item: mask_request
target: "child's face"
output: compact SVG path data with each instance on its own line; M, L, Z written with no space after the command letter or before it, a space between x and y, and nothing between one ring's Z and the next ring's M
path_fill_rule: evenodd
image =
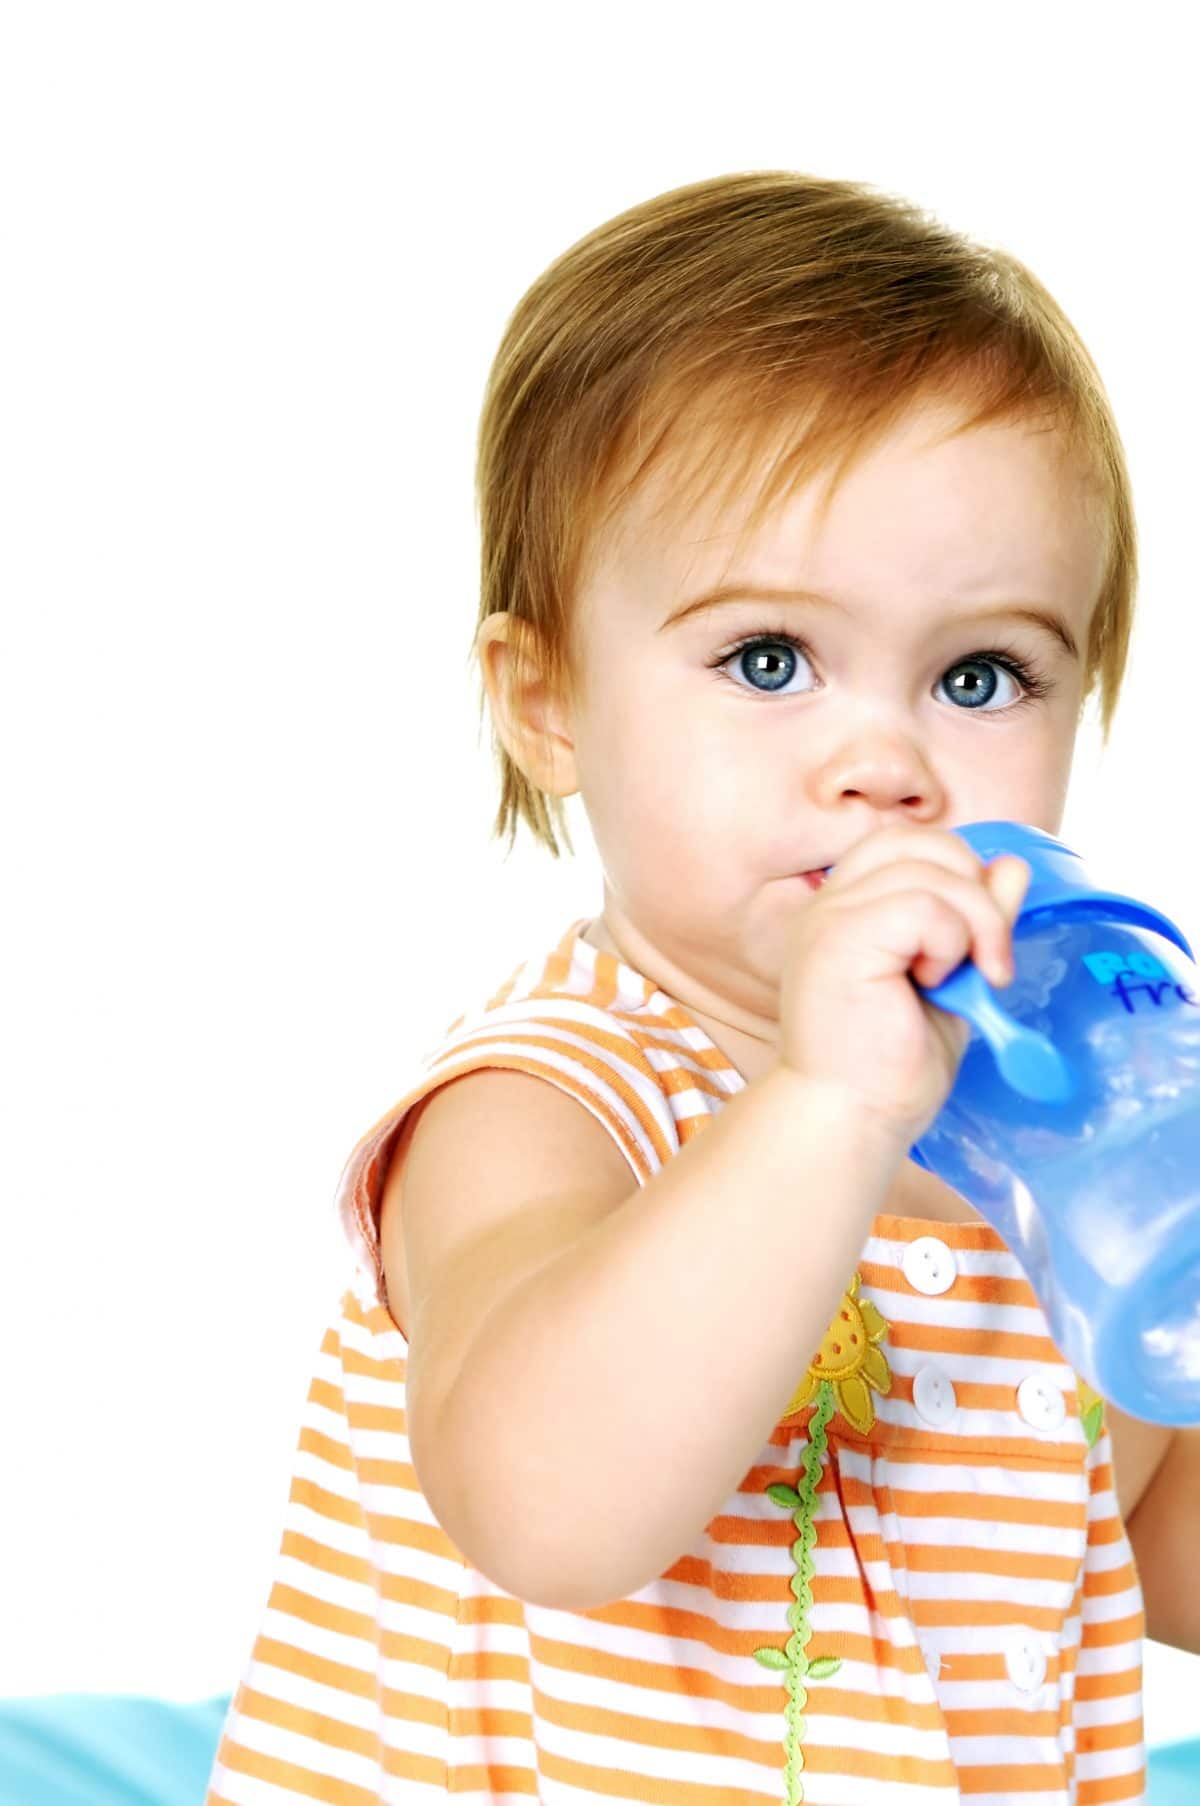
M786 918L814 894L798 874L833 863L876 826L900 820L945 827L1004 816L1057 832L1065 802L1083 686L1088 627L1104 573L1104 523L1095 497L1060 460L1058 435L1022 426L990 427L933 447L926 442L956 416L925 407L848 475L819 528L812 488L801 489L772 516L759 536L731 563L738 516L650 522L663 477L636 500L576 604L584 692L570 717L576 777L606 873L605 919L619 940L750 1014L773 1013ZM739 599L684 615L686 602L731 581L831 593L839 605ZM982 655L1001 648L1032 668L1047 692L1023 701L1020 681ZM1076 658L1051 631L1004 615L1019 606L1058 614L1080 652ZM738 641L754 633L771 642L728 657ZM804 641L805 652L778 641L783 630Z

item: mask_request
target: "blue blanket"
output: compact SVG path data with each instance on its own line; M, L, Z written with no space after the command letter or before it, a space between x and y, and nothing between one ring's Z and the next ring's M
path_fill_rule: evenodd
M0 1701L0 1801L6 1806L125 1806L201 1806L229 1700L225 1695L192 1704L178 1704L147 1697L93 1694L61 1694Z
M201 1806L229 1699L219 1696L192 1704L177 1704L146 1697L91 1694L62 1694L0 1701L0 1802L32 1806ZM1200 1806L1200 1742L1199 1738L1150 1750L1148 1806Z

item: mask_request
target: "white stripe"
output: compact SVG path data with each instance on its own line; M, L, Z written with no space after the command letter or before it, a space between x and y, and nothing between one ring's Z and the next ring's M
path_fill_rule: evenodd
M1142 1666L1142 1642L1135 1639L1120 1643L1100 1645L1081 1642L1076 1659L1076 1673L1078 1677L1105 1674L1140 1674ZM1090 1702L1076 1698L1076 1713L1085 1713L1089 1708Z
M363 1528L356 1524L349 1524L322 1515L312 1507L298 1500L288 1500L283 1528L305 1537L338 1553L360 1558L369 1563L372 1558L370 1543Z
M372 1460L389 1463L397 1467L412 1466L411 1450L407 1437L402 1430L360 1428L343 1419L343 1438L348 1437L351 1451L358 1460ZM407 1490L403 1481L390 1482L403 1490ZM397 1381L397 1388L402 1387L403 1382Z
M895 1291L863 1281L860 1295L869 1298L889 1323L901 1322L947 1328L962 1333L1019 1334L1043 1341L1050 1341L1046 1318L1039 1308L1011 1305L982 1304L951 1298L949 1294L926 1296L906 1289L907 1282L900 1273L898 1287ZM1065 1364L1047 1359L1031 1361L1030 1366L1038 1372L1070 1373ZM944 1358L952 1362L953 1355Z
M1049 1791L1028 1792L1023 1790L1018 1793L1007 1791L1000 1793L971 1793L968 1797L971 1806L1068 1806L1068 1799L1073 1805L1075 1794L1069 1795L1059 1788ZM1136 1806L1144 1806L1140 1801ZM953 1806L959 1806L956 1800Z
M381 1524L396 1523L411 1523L434 1529L444 1535L423 1494L411 1491L399 1485L361 1481L360 1491L363 1507L369 1515L380 1520Z
M281 1787L219 1764L214 1769L210 1783L212 1790L235 1806L296 1806L298 1794L289 1786ZM409 1783L403 1795L389 1791L378 1796L385 1806L440 1806L445 1798L444 1788L415 1790Z
M670 1785L714 1785L714 1762L711 1752L674 1750L580 1731L545 1720L539 1724L539 1745L548 1753L573 1762L591 1765L624 1777L650 1776ZM762 1763L726 1756L719 1763L719 1785L729 1791L767 1792L778 1799L778 1781L783 1765L780 1718L770 1715L747 1736L752 1741L762 1741ZM556 1793L543 1791L545 1799L554 1800ZM595 1799L589 1792L580 1798Z
M1124 1536L1111 1544L1091 1544L1088 1549L1086 1559L1086 1570L1089 1574L1110 1571L1128 1564L1132 1567L1130 1546L1127 1537Z
M1012 1576L964 1569L928 1574L912 1569L893 1570L886 1562L870 1562L861 1564L869 1585L878 1595L896 1589L900 1598L941 1603L1002 1603L1012 1607L1019 1614L1021 1607L1044 1607L1065 1614L1075 1593L1075 1580L1060 1582L1049 1578ZM992 1625L993 1635L1003 1635L1002 1627ZM1010 1620L1014 1624L1020 1623L1019 1616Z
M343 1389L347 1402L365 1406L384 1407L394 1411L403 1406L405 1398L401 1376L378 1378L347 1371L343 1379Z
M1078 1752L1076 1758L1076 1773L1078 1782L1108 1779L1135 1773L1144 1755L1144 1744L1140 1742L1127 1748L1108 1751Z
M373 1677L376 1667L374 1642L338 1631L330 1630L284 1611L277 1606L268 1605L261 1616L260 1633L263 1638L330 1661L343 1664L360 1672L369 1679Z
M342 1390L343 1369L335 1352L319 1349L312 1368L312 1380L323 1381L340 1394ZM339 1319L336 1327L339 1341L345 1342L347 1329L351 1326L347 1319Z
M323 1776L348 1782L371 1793L376 1791L380 1766L376 1758L357 1754L334 1745L318 1741L243 1714L238 1717L234 1741L248 1749L284 1762L292 1763Z
M352 1437L348 1420L342 1410L308 1398L303 1407L301 1428L311 1428L349 1451L363 1431ZM397 1440L397 1432L380 1431L373 1433L382 1438L384 1449L390 1454Z
M869 1798L869 1806L959 1806L958 1794L940 1786L926 1787L918 1783L906 1784L897 1780L869 1783L869 1796L864 1794L864 1782L855 1776L826 1774L820 1777L822 1806L864 1806ZM1061 1796L1022 1796L1018 1806L1064 1806ZM806 1800L812 1800L815 1783L802 1774ZM1006 1795L996 1806L1015 1806L1012 1796ZM776 1802L781 1796L781 1787L776 1787L773 1797ZM969 1806L978 1806L978 1797L973 1795Z
M396 1360L398 1345L400 1364L404 1361L402 1341L394 1327L379 1329L369 1325L361 1325L347 1316L339 1325L339 1337L343 1347L351 1350L364 1358L375 1362ZM348 1374L340 1364L337 1369L338 1385L360 1378L357 1374ZM397 1372L392 1381L401 1376ZM373 1376L368 1376L375 1383Z
M1014 1395L1012 1409L1016 1411L1015 1393L1023 1381L1032 1374L1050 1381L1067 1397L1076 1391L1074 1375L1057 1362L967 1354L956 1351L944 1354L887 1344L886 1351L890 1372L911 1378L924 1366L935 1363L949 1373L953 1379L1009 1388Z
M533 1058L575 1078L589 1093L597 1094L630 1131L656 1166L645 1131L616 1089L616 1079L637 1096L645 1112L670 1141L678 1141L661 1087L644 1073L634 1036L597 1004L574 1004L565 1008L539 998L533 1012L525 1004L489 1011L485 1019L470 1023L445 1044L430 1070L430 1077L449 1064L484 1053L507 1053L522 1058ZM573 1021L599 1029L608 1038L626 1037L630 1058L622 1058L570 1027ZM529 1040L517 1040L518 1034L556 1042L554 1047L531 1047ZM596 1075L595 1062L601 1063L614 1078ZM583 1058L571 1060L568 1049L574 1049Z
M894 1521L899 1527L898 1539L907 1547L954 1548L974 1547L989 1553L999 1551L1083 1560L1085 1548L1085 1526L1075 1529L1052 1525L1012 1523L1006 1521L945 1517L918 1517L903 1513L880 1512L876 1520L874 1505L849 1505L846 1516L858 1537L879 1533L876 1526ZM853 1559L853 1551L820 1550L822 1573L825 1561L837 1553Z
M311 1565L282 1552L277 1561L275 1576L279 1584L293 1589L319 1602L369 1618L374 1617L376 1596L374 1587L369 1579L358 1582Z
M1086 1624L1092 1625L1135 1616L1142 1607L1141 1587L1133 1586L1118 1594L1107 1596L1087 1596L1083 1602L1083 1617Z
M347 1471L326 1460L321 1456L306 1448L298 1447L294 1456L292 1474L293 1481L303 1479L338 1497L351 1506L358 1507L359 1501L353 1470Z
M1026 1275L1014 1254L1007 1250L991 1250L956 1247L947 1242L959 1277L1005 1279L1028 1283ZM903 1263L912 1244L904 1239L870 1234L866 1245L882 1251L882 1257L871 1264L888 1265L903 1273ZM985 1308L1015 1308L1002 1305Z
M1037 1498L1058 1502L1077 1503L1080 1497L1078 1472L1058 1470L1050 1466L1004 1468L922 1462L919 1457L910 1461L891 1452L872 1455L848 1445L839 1445L839 1467L843 1475L853 1476L873 1492L876 1478L885 1481L892 1491L943 1494L959 1492L977 1496L996 1496L1026 1500Z
M963 1769L991 1765L1002 1767L1043 1763L1051 1766L1071 1751L1064 1750L1057 1736L1013 1733L956 1734L951 1739L955 1764ZM1042 1696L1047 1692L1044 1688L1020 1696L1019 1705L1031 1712L1053 1711L1056 1701ZM1015 1687L1010 1692L1017 1694Z
M329 1686L305 1676L252 1659L245 1675L245 1687L275 1701L301 1708L368 1731L378 1730L381 1719L380 1707L372 1692L364 1696Z

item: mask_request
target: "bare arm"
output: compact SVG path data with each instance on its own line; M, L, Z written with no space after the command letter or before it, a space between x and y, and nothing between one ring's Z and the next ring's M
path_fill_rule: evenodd
M834 1317L871 1224L909 1150L839 1090L817 1086L781 1063L748 1085L647 1184L604 1204L595 1196L524 1211L488 1232L468 1266L435 1268L421 1252L421 1225L436 1221L435 1189L413 1165L409 1245L412 1318L408 1431L414 1463L437 1517L460 1548L496 1584L530 1602L584 1611L649 1585L679 1558L731 1495L769 1436ZM614 1153L606 1131L572 1100L550 1107L569 1110Z

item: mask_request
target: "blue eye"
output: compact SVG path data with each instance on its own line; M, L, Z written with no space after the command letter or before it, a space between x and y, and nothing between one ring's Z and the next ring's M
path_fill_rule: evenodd
M983 656L976 656L950 667L947 677L953 678L955 674L966 674L967 681L956 691L952 682L949 691L969 710L982 709L996 693L998 680L994 674L998 669L1015 684L1015 678L1008 666ZM1018 701L1020 697L1011 697L1008 702Z
M1025 660L1007 649L981 651L948 667L939 683L946 683L961 712L1005 713L1049 692L1051 685ZM789 632L779 630L750 634L710 663L724 679L764 695L777 694L798 695L811 693L811 688L788 689L801 659L810 664L810 655L805 643ZM1024 692L1004 700L1000 708L988 708L1000 686L995 671L1001 671ZM730 665L742 675L736 678L725 670Z
M782 691L797 668L797 654L808 660L803 644L790 635L758 636L744 640L721 664L738 662L738 667L748 678L752 687L770 693Z

